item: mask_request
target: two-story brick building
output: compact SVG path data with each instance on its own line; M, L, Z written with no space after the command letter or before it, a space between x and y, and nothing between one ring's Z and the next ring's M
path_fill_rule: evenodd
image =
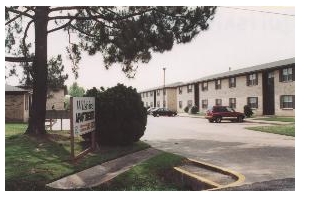
M200 112L204 112L209 106L216 105L228 105L238 111L243 112L244 105L249 105L256 115L268 115L291 116L295 116L295 58L287 59L249 67L208 76L191 81L175 86L177 106L175 109L179 112L184 112L184 108L187 106L191 107L195 105L199 107ZM167 99L167 101L172 101L172 99Z

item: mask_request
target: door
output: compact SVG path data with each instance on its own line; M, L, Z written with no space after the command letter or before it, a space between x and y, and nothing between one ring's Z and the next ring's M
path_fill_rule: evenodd
M199 100L199 83L195 83L197 84L194 84L194 98L195 104L198 108L198 112L200 107Z
M274 115L275 111L275 105L274 86L274 72L272 71L265 71L267 72L263 73L263 114L266 115Z

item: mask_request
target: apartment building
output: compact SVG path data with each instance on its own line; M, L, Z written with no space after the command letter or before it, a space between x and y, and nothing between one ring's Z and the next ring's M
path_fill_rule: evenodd
M287 59L259 65L249 67L208 76L184 83L180 84L175 87L177 107L174 108L179 112L184 112L184 108L187 106L198 106L200 112L204 112L209 106L218 105L226 105L231 107L238 111L243 112L244 105L249 105L256 115L268 115L291 116L295 116L295 57ZM167 99L167 101L172 101L172 99Z
M177 104L176 99L176 86L177 86L183 83L178 82L177 83L169 84L164 87L165 86L156 87L145 90L139 92L140 94L145 107L165 107L171 110L176 111Z

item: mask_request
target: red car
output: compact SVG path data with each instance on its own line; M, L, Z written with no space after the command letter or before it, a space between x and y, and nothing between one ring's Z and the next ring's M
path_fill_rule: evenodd
M213 123L214 122L220 123L222 119L223 120L228 120L232 121L243 122L243 120L245 117L245 115L243 113L237 112L233 109L228 106L215 106L208 108L208 110L206 112L205 118L209 120L209 122Z

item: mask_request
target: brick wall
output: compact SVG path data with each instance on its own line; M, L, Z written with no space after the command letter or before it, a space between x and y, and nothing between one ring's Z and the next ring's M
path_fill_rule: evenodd
M178 86L176 90L177 94L177 112L184 112L184 109L187 105L189 100L193 101L192 102L192 104L193 106L195 102L194 99L194 94L195 90L194 89L194 85L192 85L192 92L187 93L187 85L185 86L179 86L182 87L182 94L179 94L179 88ZM182 108L179 107L179 101L182 101Z
M25 113L24 106L24 101L25 95L23 94L19 95L5 95L5 121L10 122L26 122L26 119L24 119L24 111ZM27 119L28 121L28 118Z

